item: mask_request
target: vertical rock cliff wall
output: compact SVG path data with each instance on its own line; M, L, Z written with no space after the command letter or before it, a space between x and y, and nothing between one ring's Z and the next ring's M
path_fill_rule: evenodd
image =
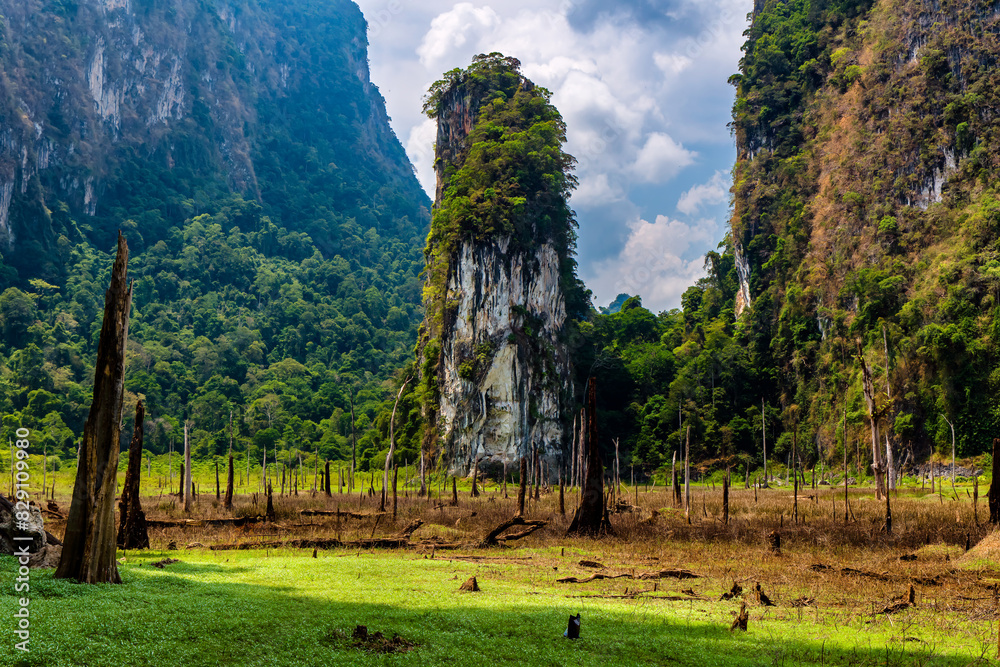
M551 478L555 478L571 435L565 424L573 394L569 355L565 341L567 310L562 284L562 258L556 241L538 233L529 245L506 233L480 238L464 238L440 265L428 269L446 272L438 322L434 318L434 305L425 301L429 313L425 325L425 369L429 368L437 396L430 407L429 427L437 449L452 472L470 474L477 458L481 469L513 464L537 451ZM436 206L440 206L449 184L449 176L462 162L470 133L476 125L481 93L459 84L443 94L438 114ZM532 82L521 79L521 90L533 90ZM427 354L436 356L437 364L426 364Z
M446 297L454 312L441 336L441 358L438 370L441 396L438 423L453 470L470 470L476 457L485 462L512 462L537 450L555 472L566 436L563 419L570 377L569 358L561 339L566 317L564 301L559 284L559 260L552 244L541 244L534 253L509 252L509 238L495 242L463 242L454 263Z

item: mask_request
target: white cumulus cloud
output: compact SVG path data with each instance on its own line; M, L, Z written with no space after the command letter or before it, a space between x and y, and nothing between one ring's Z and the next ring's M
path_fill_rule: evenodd
M500 16L489 6L478 8L468 2L457 3L450 11L443 13L433 19L429 30L417 50L421 63L429 68L435 67L455 51L460 50L468 43L476 43L482 35L487 34L501 22Z
M727 175L722 171L717 171L709 182L693 187L682 194L677 204L677 209L688 215L692 215L706 205L720 204L726 200L728 194L729 182Z
M585 280L594 293L596 304L606 305L618 294L642 295L644 305L654 311L678 306L681 294L697 280L705 275L703 254L696 251L713 243L719 231L715 221L705 220L689 224L660 215L652 223L641 218L628 223L630 233L621 252L616 256L590 266L582 266Z
M660 183L675 177L683 168L692 164L697 154L686 149L666 133L655 132L649 135L644 145L639 151L631 170L635 178L650 183Z

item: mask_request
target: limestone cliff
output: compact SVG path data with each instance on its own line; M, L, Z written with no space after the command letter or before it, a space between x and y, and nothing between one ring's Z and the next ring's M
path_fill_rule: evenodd
M1000 235L997 220L998 133L1000 13L996 3L977 0L833 0L824 4L797 0L757 0L739 73L731 79L738 89L732 125L737 142L732 240L740 284L736 312L756 368L771 368L767 401L801 406L819 452L831 452L865 413L854 353L858 339L885 395L880 401L891 444L916 457L936 446L951 452L951 422L956 425L958 454L987 450L1000 422L998 335L1000 328Z
M518 74L518 62L495 55L479 57L469 70L453 72L432 91L428 111L437 121L437 195L427 251L428 264L422 349L428 446L440 453L453 471L470 473L477 458L481 467L539 453L554 477L570 434L566 424L572 393L569 355L565 339L567 319L566 289L577 285L571 258L573 220L565 199L573 179L567 174L573 160L561 152L562 124L546 93ZM534 164L539 150L557 160L551 165ZM548 179L531 173L548 169ZM565 180L552 187L551 178Z
M103 246L125 218L133 217L148 242L163 236L142 227L142 217L162 216L175 224L227 190L280 208L295 197L288 174L320 178L317 187L335 190L346 180L364 178L400 192L379 194L423 200L406 157L388 125L383 100L368 78L366 26L358 7L347 0L167 0L159 3L146 0L0 0L0 248L5 264L31 275L59 274L52 254L60 234L75 242L81 234ZM324 250L335 248L335 242L315 234ZM296 217L314 219L323 213L295 211ZM291 211L268 210L271 217L290 217ZM422 217L415 206L408 216L414 221ZM285 220L291 227L304 221ZM349 192L346 202L360 194Z

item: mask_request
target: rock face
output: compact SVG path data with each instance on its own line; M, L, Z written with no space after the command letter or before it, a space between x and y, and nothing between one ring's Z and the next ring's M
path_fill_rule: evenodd
M564 299L559 286L558 257L551 244L543 244L533 253L509 253L510 238L503 238L494 243L462 243L448 287L448 301L455 305L454 319L442 336L440 374L441 401L438 424L455 470L471 470L477 456L483 468L492 463L512 462L537 450L550 466L562 451L566 433L563 416L571 370L562 337L566 318Z
M72 2L0 0L0 213L0 249L7 265L41 276L58 273L59 257L53 257L61 235L73 243L86 225L109 237L126 217L142 223L142 212L156 210L166 218L185 215L176 208L197 187L211 188L213 196L227 190L267 203L274 173L297 169L287 151L265 146L276 138L311 146L313 164L358 171L367 178L419 192L405 155L388 125L383 99L369 80L365 18L350 0L220 0L208 3L191 0L80 0ZM347 153L358 157L359 165L344 164ZM137 186L137 178L149 179L150 187ZM157 183L175 192L159 194Z
M428 286L438 278L444 289L438 305L424 297L428 314L423 327L423 351L425 375L429 373L437 398L429 407L428 427L440 453L453 472L470 475L477 459L482 471L496 472L504 463L516 470L518 458L538 455L547 467L548 476L554 479L572 433L566 422L573 396L570 358L565 340L567 309L562 276L565 258L553 236L529 221L524 224L533 238L527 243L514 233L464 234L440 264L428 263ZM483 100L493 92L488 86L476 88L460 78L442 93L436 117L438 121L436 152L437 190L436 207L440 207L448 189L450 174L463 164ZM519 75L518 90L534 91L533 84ZM429 254L437 242L433 222Z
M20 548L20 544L16 545L13 539L15 532L15 519L12 505L0 496L0 554L14 555L16 548ZM47 543L47 538L44 526L44 521L38 506L32 505L29 511L28 529L17 531L18 536L32 537L28 552L35 553L45 548Z

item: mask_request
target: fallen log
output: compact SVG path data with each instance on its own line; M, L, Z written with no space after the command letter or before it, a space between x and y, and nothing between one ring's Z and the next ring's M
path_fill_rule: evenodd
M261 523L265 521L265 517L262 516L244 517L212 519L192 519L170 520L146 520L147 526L160 528L177 527L229 526L240 527L244 525L251 524Z
M411 546L409 540L405 538L373 538L369 539L362 539L343 543L343 546L348 547L373 548L407 548Z
M520 557L510 556L486 556L464 555L454 555L448 560L471 560L476 561L485 560L508 561L532 560L531 556Z
M668 578L673 578L681 580L686 579L693 579L702 578L702 576L688 570L670 569L666 569L655 572L648 572L639 574L636 578L642 580Z
M497 538L498 541L508 542L524 538L530 535L534 532L541 529L546 525L546 521L541 521L536 524L530 525L524 530L504 535Z
M403 530L398 533L399 538L410 538L415 531L421 527L425 523L420 519L414 519L411 523L406 526Z
M515 526L529 526L535 528L502 538L503 540L512 539L518 539L530 534L539 528L547 525L547 521L537 520L526 520L520 516L515 516L499 525L489 532L484 539L480 542L479 547L484 548L496 545L501 533Z
M596 580L609 579L617 579L621 578L634 579L633 574L626 573L615 575L610 575L599 573L593 573L590 577L583 579L578 578L574 576L569 576L557 579L557 583L585 583Z
M376 518L380 516L384 516L386 512L357 513L344 510L326 510L304 509L299 512L301 516L329 516L343 518L359 519Z
M345 547L376 548L406 548L411 546L408 540L401 538L379 538L363 539L345 542L332 538L324 538L322 539L301 539L220 544L210 546L210 550L241 550L269 548L298 548L329 549Z

